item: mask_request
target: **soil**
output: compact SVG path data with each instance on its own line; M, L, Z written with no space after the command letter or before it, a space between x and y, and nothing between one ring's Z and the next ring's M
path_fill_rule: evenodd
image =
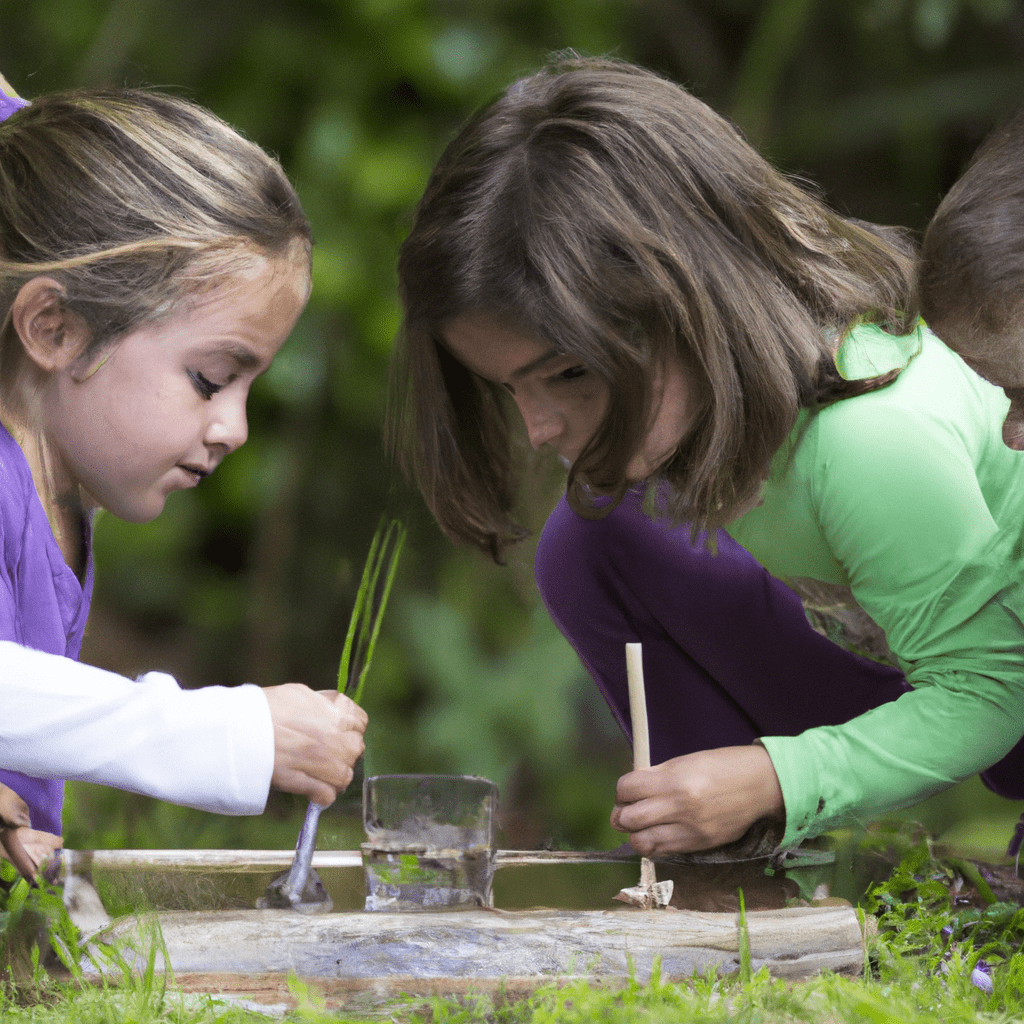
M984 880L989 886L998 901L1024 906L1024 878L1019 877L1014 863L1004 864L995 864L970 860ZM984 909L986 902L977 889L969 880L965 880L961 890L955 894L954 899L957 905L968 905Z

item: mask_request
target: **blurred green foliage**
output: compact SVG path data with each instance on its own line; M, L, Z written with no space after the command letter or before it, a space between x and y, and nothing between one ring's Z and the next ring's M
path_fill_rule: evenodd
M630 752L573 655L537 606L528 543L503 569L447 544L385 458L380 438L388 356L399 318L394 269L396 252L432 163L461 120L505 85L561 48L634 59L680 80L738 123L781 167L819 182L835 206L856 216L920 229L982 135L1024 97L1024 12L1016 0L287 0L32 0L0 0L0 69L25 96L77 85L121 83L174 89L210 107L280 157L296 184L315 228L314 296L289 345L252 394L250 442L197 491L174 496L159 521L139 528L104 517L97 529L98 590L85 659L129 674L162 667L191 685L300 680L330 688L369 540L383 510L406 517L411 533L365 702L371 715L366 771L446 771L487 774L502 786L507 844L615 844L607 823L616 776L629 765ZM112 800L79 786L68 815L71 845L224 845L256 841L225 823L190 825L133 797ZM272 823L295 810L284 798L275 801L265 823L267 843L284 846ZM527 516L538 527L557 492L540 487ZM150 818L149 834L130 822Z

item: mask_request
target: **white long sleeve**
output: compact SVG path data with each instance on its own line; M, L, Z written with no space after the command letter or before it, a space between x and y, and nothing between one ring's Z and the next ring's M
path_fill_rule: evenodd
M183 690L169 674L149 672L137 681L65 658L0 640L0 766L34 776L85 781L111 786L215 813L240 815L261 813L268 797L274 757L273 729L268 703L260 687L251 685Z

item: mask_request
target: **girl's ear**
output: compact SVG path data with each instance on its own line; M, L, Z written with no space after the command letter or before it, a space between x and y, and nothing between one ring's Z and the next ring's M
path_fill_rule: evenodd
M18 292L11 307L11 323L21 342L25 353L44 372L54 372L70 366L84 351L89 339L89 333L83 321L66 309L64 300L65 292L63 287L55 278L37 277L25 283Z

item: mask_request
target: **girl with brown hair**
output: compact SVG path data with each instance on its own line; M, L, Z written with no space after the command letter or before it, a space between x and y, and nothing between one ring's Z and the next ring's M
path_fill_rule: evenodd
M1003 439L1008 446L1024 450L1024 257L1024 107L986 137L963 174L943 199L928 226L923 240L918 285L923 315L931 328L983 377L1003 388L1010 402L1003 427Z
M353 765L363 748L366 713L337 692L319 693L299 685L184 690L168 675L153 671L136 682L77 662L94 583L90 536L94 511L101 508L129 521L148 522L160 513L170 492L195 486L247 439L246 400L253 379L267 369L308 301L311 232L296 195L278 163L206 110L175 97L133 90L91 90L47 95L27 105L0 82L0 646L0 692L5 710L0 735L0 782L20 797L5 823L32 827L23 836L33 866L60 842L63 781L68 778L102 783L229 815L259 813L273 785L328 805L351 780Z
M629 734L623 642L643 642L654 767L621 778L612 820L643 854L695 851L734 842L790 846L847 818L910 804L978 771L1000 793L1024 797L1019 742L1024 721L1024 633L1009 590L1023 572L1024 464L998 441L1006 397L979 378L919 324L913 294L914 250L899 233L839 217L808 189L783 177L705 104L655 74L621 63L568 59L516 83L469 122L447 149L431 176L398 263L405 319L394 369L395 445L445 533L498 556L524 533L513 518L519 474L506 415L514 402L533 447L551 446L568 468L567 495L546 524L537 553L537 583L553 617L577 650ZM883 635L890 666L851 654L811 630L796 596L779 579L803 590L851 595L863 620Z

